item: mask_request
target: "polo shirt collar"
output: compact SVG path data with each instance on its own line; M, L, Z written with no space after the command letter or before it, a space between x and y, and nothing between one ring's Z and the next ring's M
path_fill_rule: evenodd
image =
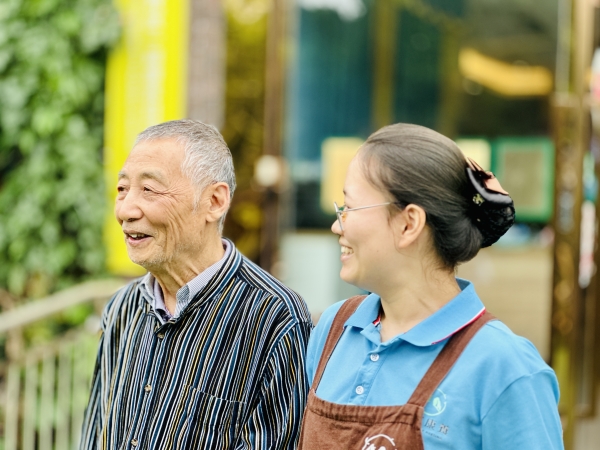
M446 339L478 318L485 312L485 307L477 295L473 285L469 281L457 278L461 292L449 302L433 314L406 332L394 337L390 342L400 339L413 345L422 347L433 345ZM362 329L372 326L378 316L381 304L380 297L375 294L370 294L361 304L350 318L346 321L345 326L350 326Z

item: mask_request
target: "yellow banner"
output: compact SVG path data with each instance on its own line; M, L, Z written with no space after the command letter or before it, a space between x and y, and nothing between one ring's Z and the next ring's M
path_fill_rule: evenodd
M169 120L184 118L186 114L187 76L187 62L189 35L189 0L116 0L115 4L120 12L122 23L122 38L108 57L106 81L105 136L104 160L107 195L110 210L107 214L104 236L107 253L107 267L110 272L121 275L138 275L145 272L142 268L132 263L128 258L122 232L112 212L116 192L117 174L121 168L138 134L149 126Z

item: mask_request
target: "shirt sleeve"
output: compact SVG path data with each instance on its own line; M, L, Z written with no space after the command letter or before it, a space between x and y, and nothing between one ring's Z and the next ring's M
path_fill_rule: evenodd
M100 398L102 390L101 385L100 364L102 356L102 351L104 332L100 339L99 349L96 361L91 387L91 391L88 405L86 408L82 428L82 432L79 449L82 450L95 450L97 447L100 423Z
M85 411L82 427L82 431L79 450L97 450L102 421L101 414L102 396L106 394L104 391L105 380L107 375L104 370L106 367L106 361L115 356L106 351L106 344L110 342L110 338L107 336L109 328L109 324L114 304L119 295L120 290L108 303L103 311L100 325L101 331L94 371L92 378L89 401Z
M306 404L308 391L308 382L304 368L307 345L312 325L308 323L300 323L293 327L280 339L270 357L262 387L260 399L241 431L241 435L236 450L289 450L296 449L303 415Z
M482 450L563 450L562 429L557 406L559 395L558 383L553 371L545 370L537 373L519 378L507 387L494 403L482 421Z

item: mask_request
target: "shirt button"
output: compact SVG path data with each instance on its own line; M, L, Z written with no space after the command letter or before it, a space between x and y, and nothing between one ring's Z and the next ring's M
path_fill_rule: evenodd
M151 392L152 388L152 386L148 384L149 385L146 385L144 389L147 393Z
M162 333L160 333L156 336L160 339L163 339L164 338L164 334Z
M370 357L371 361L375 362L378 361L379 358L379 354L375 353L371 354Z
M136 439L132 439L131 441L131 445L134 447L136 447L138 444L138 440Z
M356 394L360 395L364 393L364 389L363 386L357 386L355 390Z

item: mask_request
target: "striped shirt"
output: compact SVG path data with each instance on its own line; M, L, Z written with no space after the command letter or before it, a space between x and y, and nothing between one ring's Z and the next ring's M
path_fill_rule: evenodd
M306 348L312 325L307 307L299 296L241 255L230 242L232 250L218 271L177 317L173 317L163 324L153 312L151 295L139 279L120 290L107 305L102 318L102 333L89 403L85 414L81 450L164 449L295 449L308 388L304 367Z

